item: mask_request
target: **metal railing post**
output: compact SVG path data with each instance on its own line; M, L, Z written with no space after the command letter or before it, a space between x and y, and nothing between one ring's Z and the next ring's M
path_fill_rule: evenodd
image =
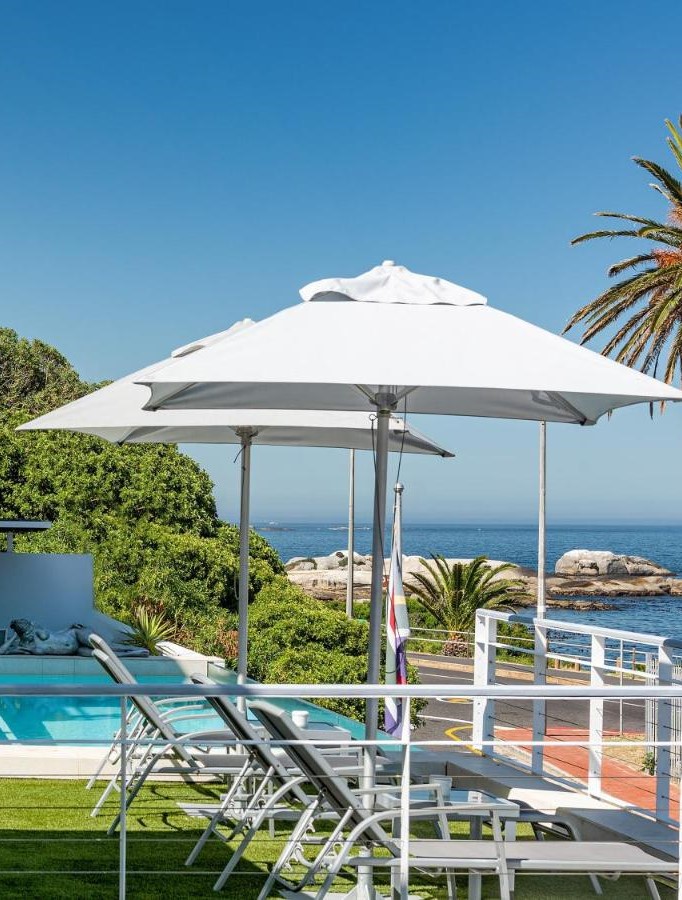
M670 786L671 764L671 748L669 743L665 746L658 745L655 749L656 809L656 818L668 820L670 816ZM655 738L657 742L670 742L672 734L672 701L660 698L657 702L657 717ZM670 648L664 643L658 648L658 686L667 686L673 684L674 668L674 661Z
M547 628L536 623L534 645L535 649L534 664L534 684L545 685L547 672ZM546 729L546 699L533 700L532 736L533 742L544 742ZM533 743L531 759L531 771L535 774L544 774L544 743Z
M624 683L624 667L625 663L624 658L624 644L622 639L619 640L619 649L618 666L620 670L619 675L619 683L622 687ZM619 736L623 738L624 724L624 710L622 696L619 701Z
M589 733L588 740L589 744L588 757L588 793L593 796L600 796L602 791L603 730L604 712L604 699L591 697L589 701ZM591 686L596 688L603 687L605 683L606 637L593 634L591 638L591 657L590 661L591 679Z
M410 698L402 698L402 721L401 738L403 758L402 765L401 800L400 851L400 865L399 894L400 900L408 900L409 894L409 865L410 843L410 794L411 770L411 749Z
M474 687L485 687L493 685L495 680L497 627L497 620L480 611L476 613L475 636L474 665ZM494 736L494 700L486 698L475 698L473 705L473 726L472 733L473 747L480 752L494 754L494 748L484 743L492 740Z
M682 900L682 813L679 815L678 828L678 892L677 894L678 900Z
M120 738L121 747L120 756L120 813L119 836L119 900L125 900L126 894L127 852L127 720L127 698L123 695L120 699L120 715L121 719Z

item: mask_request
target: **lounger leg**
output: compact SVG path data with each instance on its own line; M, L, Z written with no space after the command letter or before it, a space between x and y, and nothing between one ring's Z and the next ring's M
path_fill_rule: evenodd
M258 896L257 900L265 900L269 895L271 889L279 878L280 871L292 855L299 840L302 839L319 806L319 799L312 803L310 807L303 812L298 822L277 861L274 865L261 891ZM214 886L214 890L220 890L218 886L223 876Z
M153 769L158 759L164 755L165 751L152 758L143 770L134 774L129 782L129 788L127 796L125 800L125 809L128 810L131 804L141 789L150 773ZM120 822L121 815L119 811L115 817L108 829L107 835L112 836L116 831Z
M561 823L567 830L574 840L577 841L582 840L582 838L579 825L575 822L566 821ZM589 874L588 876L595 894L599 896L603 895L603 890L597 874Z
M114 737L114 741L103 757L97 768L86 784L86 790L92 789L106 765L112 760L112 752L115 747L115 742L120 739L120 728Z
M243 854L260 827L262 817L256 819L251 827L247 831L239 845L235 850L219 877L216 881L213 888L214 891L220 891L241 858Z
M185 866L191 866L195 861L201 851L223 818L226 804L230 802L226 799L214 814L197 842L187 858L185 862Z
M113 776L102 793L92 810L90 816L94 818L98 815L102 807L113 790L118 789L117 780L119 776Z
M647 891L649 895L652 900L661 900L660 894L654 879L649 877L648 876L645 880Z
M469 900L481 900L481 874L477 872L470 872L468 879L468 896ZM481 820L477 817L470 818L470 839L475 840L480 839L482 835Z
M238 782L242 779L250 764L247 760L232 786L223 799L194 847L185 862L186 867L192 865L209 839L216 831L219 824L227 819L227 812L232 802ZM231 840L248 825L248 814L252 809L258 810L257 804L262 792L259 788L244 812L243 818L237 822L225 838L226 842Z
M492 815L492 823L493 837L498 853L498 865L501 900L511 900L512 892L512 886L504 848L504 840L499 813L493 810Z

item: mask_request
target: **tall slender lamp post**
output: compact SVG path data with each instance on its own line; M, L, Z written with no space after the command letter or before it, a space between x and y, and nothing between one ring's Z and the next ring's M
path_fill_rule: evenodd
M353 617L354 573L354 510L355 488L355 450L350 448L349 457L349 492L348 515L348 555L347 578L346 607L346 614L349 619Z
M547 423L542 420L539 424L539 479L537 599L536 620L546 619L546 583L545 579L546 563L546 441ZM547 629L536 623L534 631L534 683L542 685L546 683L547 662ZM546 701L542 699L533 701L533 733L536 740L538 735L544 735L546 723ZM533 773L541 773L543 769L543 747L533 745L531 765Z

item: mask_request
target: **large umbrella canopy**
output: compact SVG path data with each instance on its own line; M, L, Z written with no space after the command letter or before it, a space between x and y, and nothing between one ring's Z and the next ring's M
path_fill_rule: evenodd
M142 408L148 397L148 389L137 383L173 361L216 345L254 325L251 320L243 320L225 331L180 347L168 358L138 371L40 417L21 425L18 430L65 430L97 436L115 443L208 443L241 444L242 481L241 485L238 673L243 678L246 674L247 659L249 495L250 481L250 453L252 445L333 447L373 450L375 440L373 416L370 411L259 410L162 410L151 412ZM389 450L452 457L451 453L435 444L396 416L391 416L389 427Z
M682 398L681 392L487 304L485 297L443 280L417 275L400 266L384 264L355 279L331 279L313 283L300 291L305 302L288 308L219 343L140 380L152 387L149 408L232 408L243 407L364 410L381 393L391 393L401 409L404 397L410 412L495 417L592 424L609 410L644 401Z
M484 297L443 279L413 273L389 261L356 278L332 278L310 284L300 291L304 302L272 316L193 357L176 361L143 381L152 389L148 408L203 408L240 407L336 409L357 410L372 408L378 410L377 451L368 681L378 683L382 608L382 574L379 562L385 520L387 429L389 412L397 408L415 413L450 414L592 424L610 410L641 402L682 400L682 392L490 306ZM368 701L366 735L372 739L376 735L377 703Z

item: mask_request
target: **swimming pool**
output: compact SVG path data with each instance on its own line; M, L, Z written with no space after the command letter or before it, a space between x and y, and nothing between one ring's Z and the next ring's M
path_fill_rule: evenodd
M0 695L0 742L56 741L76 745L100 741L109 742L120 725L120 702L118 697L18 696ZM55 685L112 684L105 675L84 674L72 675L36 673L18 674L4 672L0 674L0 685L25 684L46 684ZM364 727L358 722L300 699L276 699L276 704L286 709L306 709L310 714L310 723L324 723L337 725L349 731L354 738L361 739L364 735ZM209 704L202 700L201 718L179 719L172 723L179 732L220 729L225 725L213 712ZM170 688L175 684L189 683L192 679L180 672L172 675L138 675L140 683L167 684ZM223 683L234 683L234 673L215 666L210 666L209 676Z

